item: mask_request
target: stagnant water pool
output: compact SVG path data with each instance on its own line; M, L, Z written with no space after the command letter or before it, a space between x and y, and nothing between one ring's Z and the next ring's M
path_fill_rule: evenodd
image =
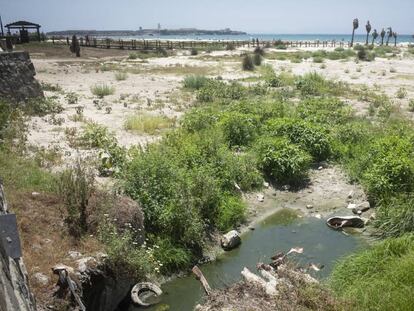
M304 254L289 255L296 262L304 266L310 263L321 264L325 267L318 272L311 273L318 278L323 278L329 275L336 260L349 253L367 245L358 236L346 235L341 232L332 230L327 227L324 220L306 217L297 218L292 210L285 209L274 214L257 225L254 231L250 231L242 236L242 243L240 247L232 251L224 253L215 262L199 266L212 288L222 288L241 279L240 273L244 267L248 267L251 271L256 272L255 265L259 262L269 263L272 255L279 251L287 252L293 247L304 247ZM191 311L197 303L201 301L204 292L200 284L191 274L186 277L178 278L166 283L162 287L163 293L160 304L144 309L152 311L160 310L181 311ZM143 309L131 306L129 311L138 311ZM161 308L168 304L169 309Z

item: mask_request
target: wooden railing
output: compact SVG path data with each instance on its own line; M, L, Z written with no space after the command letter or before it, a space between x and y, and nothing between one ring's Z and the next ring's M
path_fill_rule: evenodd
M288 48L315 47L313 48L340 47L350 47L350 42L331 40L333 41L277 41L273 40L269 41L250 40L246 41L232 40L200 41L182 40L184 41L172 40L151 40L143 39L137 40L133 39L129 40L118 39L118 40L106 38L107 39L97 38L80 37L79 42L81 47L88 47L106 49L142 50L173 49L228 49L242 47L254 47L258 46L263 47L273 47L276 45L282 45ZM68 37L53 37L49 39L55 44L61 44L70 45L71 39Z

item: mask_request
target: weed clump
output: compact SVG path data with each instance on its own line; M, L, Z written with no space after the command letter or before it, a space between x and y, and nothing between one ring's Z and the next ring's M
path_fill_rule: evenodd
M126 80L128 76L127 73L122 71L119 71L115 73L115 79L118 81L122 81ZM109 93L108 95L110 95Z
M115 88L114 86L110 86L106 84L97 84L93 86L92 85L91 90L92 94L97 96L100 98L102 98L106 96L111 95L115 93Z
M80 238L88 230L87 221L88 216L87 214L88 202L94 187L94 177L90 170L86 168L85 164L79 160L73 168L67 169L61 173L58 184L58 190L66 209L65 221L68 227L70 234L76 238Z
M194 90L198 90L205 86L209 80L207 77L199 75L191 75L185 77L183 83L184 88Z
M135 115L127 117L124 126L125 130L131 131L153 135L157 134L161 131L165 129L170 128L174 125L175 121L164 116L160 115L154 115L145 114L141 115Z
M252 56L251 56L247 54L244 57L243 55L242 64L242 69L245 71L253 71L254 69L254 64Z

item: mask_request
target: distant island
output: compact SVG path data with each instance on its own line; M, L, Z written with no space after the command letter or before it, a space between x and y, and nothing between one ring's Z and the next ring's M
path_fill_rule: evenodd
M202 30L194 28L168 29L144 29L140 28L139 30L69 30L48 32L47 35L50 36L67 36L78 35L83 36L87 35L92 36L143 36L145 35L150 36L161 35L165 36L172 35L184 35L182 36L189 35L246 35L246 32L238 31L234 31L229 28L227 28L220 30Z

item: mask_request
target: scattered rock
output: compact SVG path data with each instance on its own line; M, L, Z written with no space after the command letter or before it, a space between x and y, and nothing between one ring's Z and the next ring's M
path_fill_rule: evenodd
M263 182L263 186L266 188L269 188L270 186L271 185L267 182Z
M82 273L86 272L89 267L93 265L96 266L97 262L95 258L91 257L84 257L86 258L82 258L78 260L77 259L78 269L80 273Z
M221 245L224 250L231 250L235 248L241 244L241 239L239 234L236 230L232 230L225 234L221 239Z
M286 191L290 190L290 185L284 185L283 187L282 185L282 190Z
M309 209L313 209L314 206L310 204L309 204L305 206L307 207L305 208Z
M354 209L358 206L355 204L351 203L349 204L348 204L347 208L350 209Z
M348 195L348 197L347 195L348 199L352 199L354 195L354 191L351 190Z
M320 166L319 165L318 170L322 170L323 168L324 167Z
M255 227L251 225L249 225L248 228L249 230L254 231L255 229Z
M37 197L41 194L38 192L32 192L31 194L33 198Z
M42 273L38 272L33 275L35 282L39 284L44 286L48 285L49 281L49 277Z
M356 214L360 215L364 212L368 211L370 208L370 203L367 201L356 205L352 210L354 214Z
M260 202L264 202L264 195L262 194L257 194L257 200Z
M82 254L80 252L76 251L69 251L68 253L68 257L70 257L72 259L76 259L82 257Z

